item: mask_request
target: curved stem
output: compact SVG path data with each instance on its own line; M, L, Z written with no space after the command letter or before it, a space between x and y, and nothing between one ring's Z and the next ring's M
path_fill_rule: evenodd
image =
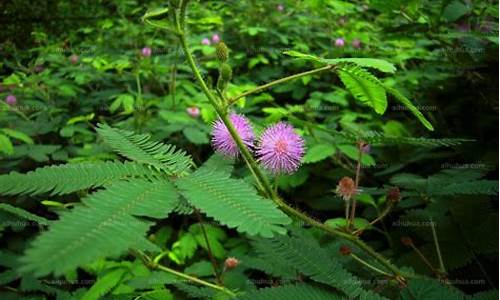
M311 70L296 74L276 80L263 85L257 87L251 90L244 92L241 94L237 96L230 99L229 100L228 104L231 105L233 104L240 99L251 94L259 92L272 87L272 86L276 85L292 80L305 76L310 75L329 70L335 67L333 66L335 65L328 65L323 67Z
M391 274L388 273L379 269L374 266L363 260L359 257L353 253L351 253L350 256L352 258L361 264L374 271L383 275L391 277Z
M177 271L162 265L157 265L151 266L155 268L172 274L181 278L183 278L189 281L197 283L223 292L231 296L235 296L237 295L233 292L223 287L195 277Z

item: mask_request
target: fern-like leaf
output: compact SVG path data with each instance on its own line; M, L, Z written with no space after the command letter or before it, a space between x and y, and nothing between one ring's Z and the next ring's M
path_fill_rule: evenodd
M210 170L210 168L202 167L192 174L177 181L177 185L186 199L193 205L209 216L215 219L231 228L236 228L238 231L247 233L251 235L260 235L266 237L271 237L276 233L284 234L287 231L281 225L289 224L291 220L269 200L267 200L257 195L255 190L248 184L242 180L229 178L229 174L225 172Z
M299 284L295 285L288 285L272 288L265 288L254 291L249 292L237 298L240 300L305 300L303 299L312 300L332 300L343 299L343 296L325 290L320 288L305 284Z
M118 285L124 276L127 272L127 269L122 268L118 268L108 272L102 276L98 278L92 286L79 300L97 300L102 298L106 294L113 288Z
M0 211L4 211L8 213L29 221L34 221L40 224L44 225L48 225L50 222L50 220L44 218L36 215L17 207L4 203L0 203Z
M383 114L387 107L387 99L385 90L379 83L377 78L365 70L354 64L341 64L337 70L337 72L340 78L349 91L353 94L354 97L363 103L371 107L379 114Z
M49 230L37 238L21 259L23 272L32 272L36 275L41 276L53 272L57 275L85 264L91 262L100 257L120 255L128 249L133 248L148 250L157 250L155 246L144 237L151 223L133 216L146 216L156 218L165 218L177 205L178 196L173 185L169 181L159 180L148 181L143 179L137 179L132 181L118 181L105 190L99 191L83 199L84 204L62 215L60 220L52 225Z
M292 231L295 232L293 236L277 236L272 239L260 240L253 243L255 250L263 259L272 261L279 265L287 265L293 268L298 272L310 277L314 280L321 283L327 284L338 289L351 298L357 298L370 297L370 299L384 299L378 295L369 291L364 290L361 285L361 281L344 269L338 262L331 260L329 255L326 250L321 248L315 239L303 233L297 234L299 231Z
M181 150L177 150L174 145L169 145L154 141L150 141L151 136L148 134L135 134L134 132L113 128L104 124L99 124L97 130L99 134L110 147L128 159L152 166L159 170L163 170L168 174L177 176L186 174L194 164L190 156Z
M152 171L145 166L131 162L124 163L116 161L108 162L97 162L49 166L37 169L24 174L14 172L4 175L0 175L0 194L12 195L17 194L28 194L33 195L45 193L51 193L51 195L62 194L66 194L85 189L98 187L116 180L137 177L143 177L151 175Z

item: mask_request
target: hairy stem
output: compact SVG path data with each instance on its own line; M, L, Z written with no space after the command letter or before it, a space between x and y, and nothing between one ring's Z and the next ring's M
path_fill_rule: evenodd
M352 258L361 264L374 271L383 275L391 277L391 274L388 273L379 269L374 266L363 260L359 257L353 253L351 253L350 256Z

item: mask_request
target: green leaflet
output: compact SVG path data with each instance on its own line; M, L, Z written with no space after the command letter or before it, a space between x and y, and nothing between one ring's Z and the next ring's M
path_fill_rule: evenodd
M362 289L361 281L344 269L340 263L331 259L327 251L321 248L316 240L305 232L301 230L292 230L293 236L277 236L272 239L260 239L255 241L253 245L260 258L269 261L273 261L273 265L283 266L287 266L296 270L296 272L306 275L315 281L329 285L341 291L351 298L357 298L370 297L367 299L385 299L372 292Z
M364 69L354 65L347 65L337 70L338 75L346 87L353 95L356 99L373 108L378 114L382 114L386 111L387 105L387 97L384 88L378 83L378 79Z
M19 217L26 220L34 221L40 224L44 225L48 225L50 222L50 220L44 218L36 215L17 207L4 203L0 203L0 211L4 211L8 213Z
M28 194L33 195L45 193L57 194L62 195L85 189L98 187L116 180L137 177L145 177L153 173L150 169L142 165L131 162L124 163L116 161L110 161L108 162L99 162L72 164L45 167L23 174L12 172L6 175L0 175L0 194L12 195L17 194Z
M184 197L193 205L212 218L231 228L235 228L240 232L267 237L271 237L276 233L282 234L286 232L282 225L288 224L292 221L281 211L271 201L258 196L255 190L248 184L242 180L229 178L229 174L215 170L211 170L203 167L186 177L177 180L177 185Z
M97 131L107 144L117 152L131 160L144 164L150 165L169 174L178 176L187 174L194 164L190 156L183 150L177 150L175 146L164 144L160 142L150 141L151 136L148 134L135 134L134 132L113 128L104 124L99 124Z
M118 256L131 248L150 250L156 250L155 246L144 237L151 224L134 216L146 216L156 218L164 218L177 206L178 196L171 182L160 180L135 180L133 181L122 181L112 184L108 189L97 192L83 199L84 206L79 206L61 216L60 220L52 225L49 230L40 235L32 244L21 259L23 266L19 269L23 272L32 272L39 277L53 272L58 275L82 265L89 263L100 257Z
M83 300L97 300L106 294L120 282L124 276L129 270L123 268L119 268L110 271L105 274L101 277L99 277L92 287L79 299Z
M286 285L273 288L265 288L254 291L249 292L237 298L240 300L305 300L303 299L312 300L331 300L344 299L341 295L330 292L321 288L306 284L299 284L295 285Z

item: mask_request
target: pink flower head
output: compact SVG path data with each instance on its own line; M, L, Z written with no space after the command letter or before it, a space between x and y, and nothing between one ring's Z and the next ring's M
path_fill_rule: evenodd
M277 10L281 12L284 11L285 8L283 4L278 4L276 8Z
M353 47L357 49L360 48L361 48L361 41L358 39L353 39L351 43Z
M72 64L74 65L78 63L79 58L78 55L74 54L72 55L71 55L69 59L71 63Z
M236 143L233 139L227 128L221 119L218 119L214 124L212 132L212 144L216 151L226 156L231 157L237 157L239 153L238 147ZM253 130L250 123L248 119L242 115L234 113L230 113L229 119L233 126L245 145L252 150L255 137Z
M17 102L17 98L13 95L8 95L5 100L5 102L9 105L15 105Z
M211 43L210 39L206 38L203 38L201 42L202 45L210 45Z
M152 49L149 47L144 47L143 49L142 47L141 54L144 57L150 57L152 54Z
M219 35L218 34L214 34L212 37L212 42L215 43L219 43L221 39Z
M265 130L260 139L259 146L257 152L259 159L258 159L266 169L275 174L286 173L290 174L298 169L305 151L304 141L294 130L292 126L284 122L279 122L279 123L271 126Z
M198 118L200 114L200 109L198 107L194 106L192 107L188 107L186 110L189 115L194 118Z
M335 41L335 46L339 47L343 47L345 44L345 40L342 38L337 38Z

